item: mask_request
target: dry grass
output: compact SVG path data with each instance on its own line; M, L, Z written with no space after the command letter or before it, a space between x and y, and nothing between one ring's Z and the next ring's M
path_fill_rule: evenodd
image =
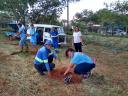
M86 47L82 49L89 54L92 57L97 59L97 65L95 69L93 71L93 75L87 80L82 80L84 81L80 84L75 84L65 85L63 82L47 77L47 75L43 76L40 76L34 68L33 63L34 57L35 56L29 53L22 53L13 55L9 55L14 51L18 50L18 46L0 43L0 92L0 96L11 96L9 95L16 96L128 96L128 82L127 84L128 78L128 52L126 51L119 52L115 52L109 49L103 47L90 44ZM68 64L69 60L64 57L64 53L65 47L64 49L62 48L61 54L59 54L61 60L64 64L63 65L57 64L56 65L57 68L65 66Z

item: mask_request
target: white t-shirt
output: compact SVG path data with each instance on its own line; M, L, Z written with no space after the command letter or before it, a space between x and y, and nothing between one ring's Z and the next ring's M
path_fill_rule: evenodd
M27 34L30 35L30 27L27 31ZM30 40L31 38L31 36L27 36L27 39Z
M73 36L74 40L73 39L74 43L80 43L81 41L81 37L82 35L80 31L78 32L73 32Z
M43 42L45 39L53 41L52 40L50 33L46 32L43 32Z

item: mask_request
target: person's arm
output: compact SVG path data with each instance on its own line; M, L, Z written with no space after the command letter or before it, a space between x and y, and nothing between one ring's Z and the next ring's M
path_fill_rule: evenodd
M68 73L70 72L74 65L73 64L69 64L65 72L64 71L64 76Z
M72 48L74 45L74 36L72 36Z
M57 59L54 59L57 65L58 64L62 64L63 66L63 64L59 58L55 58Z
M53 59L56 63L56 64L60 63L59 59L57 55L57 53L53 52L53 54L52 54L54 59Z
M20 35L22 30L21 31L21 27L18 31L18 33L17 31L15 37Z
M48 76L51 76L49 63L48 62L48 55L46 51L44 51L42 55L43 63L44 63L46 68L48 72Z
M81 31L79 34L82 46L84 44L83 41Z
M48 76L51 76L50 67L49 68L49 63L47 63L49 62L45 63L46 68L48 72Z

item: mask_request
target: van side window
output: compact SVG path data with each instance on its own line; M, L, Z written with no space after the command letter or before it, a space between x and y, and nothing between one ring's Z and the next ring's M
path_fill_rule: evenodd
M45 32L50 32L51 30L51 28L45 28Z

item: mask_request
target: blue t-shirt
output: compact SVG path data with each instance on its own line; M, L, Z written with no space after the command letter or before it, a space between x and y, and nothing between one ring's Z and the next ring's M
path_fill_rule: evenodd
M93 60L86 54L85 54L78 52L74 52L73 57L72 56L70 63L71 61L71 64L77 65L82 63L86 63L93 64Z
M50 34L53 40L56 39L57 39L58 33L57 31L54 31L50 32Z
M24 28L22 27L20 27L18 32L20 33L20 38L26 38L26 33Z
M36 33L35 28L30 28L30 35L32 35L30 39L31 42L36 42L36 38L37 34Z

